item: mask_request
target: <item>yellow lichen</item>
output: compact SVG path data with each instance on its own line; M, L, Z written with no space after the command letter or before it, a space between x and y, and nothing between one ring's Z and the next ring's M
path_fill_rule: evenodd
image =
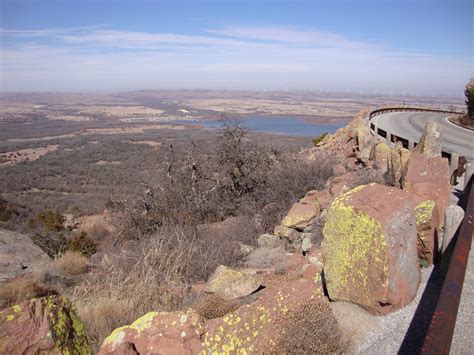
M416 219L417 225L420 225L429 221L430 220L435 206L435 202L430 200L427 200L417 205L415 208Z
M123 339L125 335L124 330L129 329L129 326L124 326L117 328L114 330L112 332L108 337L106 337L103 343L104 344L110 344L115 345L120 343Z
M324 270L329 292L339 296L350 294L353 287L358 287L364 298L368 299L368 278L369 268L373 268L375 262L382 272L380 273L381 283L386 284L388 280L388 263L382 255L386 247L386 242L379 223L368 215L354 209L346 204L351 195L367 186L362 185L336 198L328 212L326 223L323 230L324 235L323 246Z
M130 328L135 330L139 333L146 329L150 328L151 324L154 319L158 314L157 312L150 312L139 318L134 322L130 325Z

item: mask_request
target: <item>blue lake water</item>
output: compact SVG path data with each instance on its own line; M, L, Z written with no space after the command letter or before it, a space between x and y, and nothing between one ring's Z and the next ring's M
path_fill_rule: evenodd
M318 136L326 132L333 133L344 125L322 125L310 124L298 119L290 117L244 117L239 120L242 126L250 130L289 135L306 136L313 137ZM198 123L207 128L223 128L221 121L174 121L177 123Z

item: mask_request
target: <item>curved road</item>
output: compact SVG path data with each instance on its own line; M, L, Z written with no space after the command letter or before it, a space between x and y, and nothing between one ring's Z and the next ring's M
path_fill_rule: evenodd
M457 126L447 120L448 114L443 113L423 112L389 112L375 116L371 120L376 126L397 136L413 141L418 142L424 130L426 123L431 122L437 122L441 131L443 140L443 149L447 152L455 152L469 160L474 162L474 131Z

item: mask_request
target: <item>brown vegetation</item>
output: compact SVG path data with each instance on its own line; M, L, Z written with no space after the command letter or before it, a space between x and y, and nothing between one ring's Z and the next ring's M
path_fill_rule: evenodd
M86 271L86 265L88 260L81 252L68 250L62 255L59 258L55 259L52 265L53 268L62 273L73 276L78 275Z
M54 292L34 277L34 275L26 274L10 280L0 286L0 309L12 306L22 302L33 298L46 296L54 293Z
M312 300L288 317L287 325L284 330L285 335L278 346L279 346L281 353L288 354L339 354L343 353L342 336L337 323L327 302L319 300Z

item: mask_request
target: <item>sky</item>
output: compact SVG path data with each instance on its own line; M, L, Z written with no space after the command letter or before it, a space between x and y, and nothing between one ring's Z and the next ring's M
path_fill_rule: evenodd
M321 90L379 93L462 96L464 86L473 75L473 2L469 0L286 0L240 0L157 0L153 1L135 0L0 0L0 92L62 91L92 91L161 89Z

